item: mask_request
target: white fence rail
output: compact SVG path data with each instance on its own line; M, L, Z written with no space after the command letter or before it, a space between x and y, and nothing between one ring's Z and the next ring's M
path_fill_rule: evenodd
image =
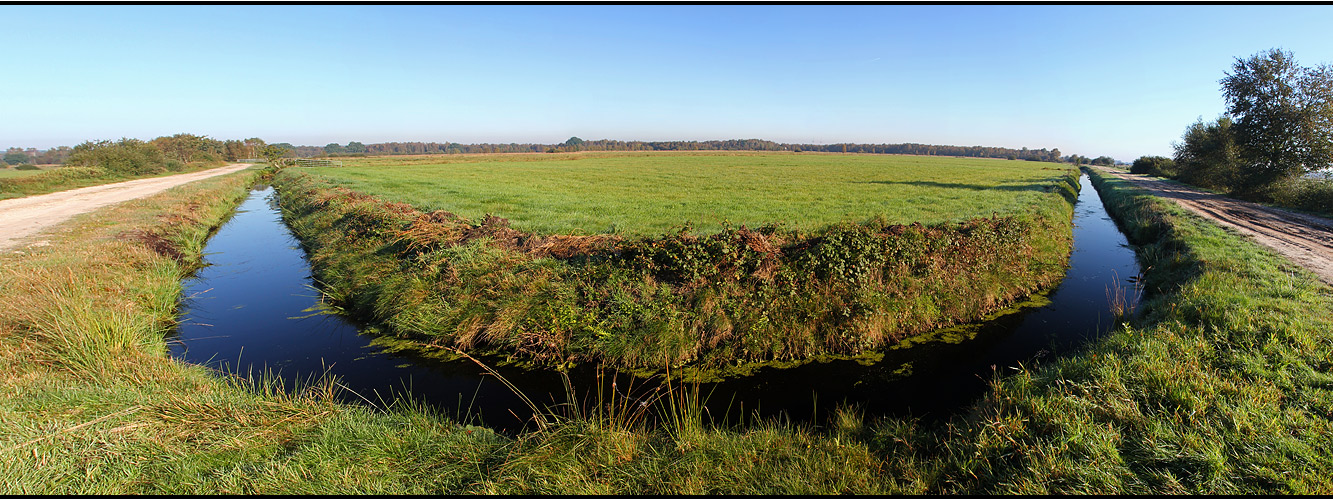
M293 160L293 165L297 166L308 167L341 167L344 165L341 161L321 159L298 158Z

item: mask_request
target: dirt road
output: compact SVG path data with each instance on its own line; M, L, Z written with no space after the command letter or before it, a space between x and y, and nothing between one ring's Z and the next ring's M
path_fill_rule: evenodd
M189 182L234 172L247 168L251 164L233 164L203 171L164 177L141 179L76 189L48 194L5 200L0 200L0 252L17 247L23 239L36 234L74 216L103 206L146 196Z
M1277 209L1209 193L1154 178L1101 167L1102 172L1130 181L1158 196L1174 200L1186 209L1226 227L1232 228L1283 255L1299 265L1313 272L1327 283L1333 285L1333 220Z

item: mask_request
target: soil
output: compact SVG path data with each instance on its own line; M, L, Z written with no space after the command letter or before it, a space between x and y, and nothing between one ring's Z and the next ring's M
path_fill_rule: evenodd
M163 177L140 179L14 199L0 200L0 252L18 247L24 240L74 216L108 205L151 195L173 187L194 181L235 172L247 168L251 164L231 164L226 166L197 172ZM33 242L32 245L40 246L45 242Z
M1102 172L1132 182L1155 195L1174 200L1183 207L1205 218L1246 235L1317 275L1322 281L1333 285L1333 220L1242 201L1144 175L1130 174L1123 171L1101 168Z

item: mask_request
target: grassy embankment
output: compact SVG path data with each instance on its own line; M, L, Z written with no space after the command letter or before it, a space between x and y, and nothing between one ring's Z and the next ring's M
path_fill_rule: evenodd
M1333 304L1333 291L1309 274L1254 243L1189 214L1168 201L1148 196L1123 181L1092 175L1108 207L1140 250L1150 292L1140 317L1091 345L1084 353L1035 369L1023 369L1001 379L944 446L950 456L935 487L948 492L1045 494L1050 493L1176 494L1191 493L1272 494L1333 492Z
M118 174L97 166L66 166L34 171L0 170L0 200L48 193L142 178L165 176L197 171L222 166L222 162L183 164L174 170L148 175L126 175Z
M824 493L1229 493L1272 494L1333 492L1332 422L1333 290L1260 247L1113 180L1098 181L1110 208L1139 245L1151 291L1140 318L1090 345L1085 352L1035 368L1008 370L985 399L942 429L924 429L896 421L863 422L848 411L820 432L769 423L735 431L689 424L647 429L591 412L512 439L406 407L380 412L329 403L327 383L292 396L173 361L164 355L163 334L173 318L181 274L196 260L207 228L219 222L250 181L243 173L193 184L147 200L123 204L75 221L48 246L0 256L0 487L6 493L335 494L519 493L523 494ZM150 249L140 234L158 234L185 258Z
M397 164L395 159L367 159L345 168L287 169L276 180L287 221L308 248L317 277L332 302L397 334L421 343L499 353L548 364L594 361L625 369L653 369L685 365L712 370L743 364L863 353L915 334L979 317L1062 278L1069 249L1069 226L1076 171L1039 163L916 157L746 154L677 156L622 154L429 165Z
M669 430L646 431L631 418L590 410L579 418L554 420L546 429L510 439L479 427L465 426L409 405L378 411L335 403L328 380L291 393L267 382L226 376L167 357L163 338L174 320L181 279L197 262L208 231L226 218L254 178L251 171L196 182L147 199L123 203L77 218L46 239L52 244L0 255L0 492L7 494L172 494L176 495L261 494L615 493L821 493L885 491L876 477L881 463L863 446L772 423L741 431L706 428L689 411L667 412L679 418Z

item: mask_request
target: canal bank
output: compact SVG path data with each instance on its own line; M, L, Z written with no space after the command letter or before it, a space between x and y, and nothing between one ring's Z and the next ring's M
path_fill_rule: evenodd
M255 191L204 249L210 264L186 283L184 319L172 339L172 353L180 359L241 373L270 371L294 382L333 374L346 389L345 402L385 405L400 397L423 402L451 416L514 432L531 418L533 409L507 386L466 358L430 358L394 339L359 333L360 326L344 317L321 309L321 297L299 242L284 224L271 188ZM1073 250L1065 276L1056 287L977 322L918 335L893 347L851 359L834 357L780 366L753 365L745 373L697 384L709 415L721 422L739 423L748 420L781 417L801 422L823 423L838 406L854 406L868 416L922 417L932 421L944 420L981 396L994 372L1071 352L1110 329L1120 315L1131 312L1139 299L1132 281L1139 273L1133 252L1104 209L1095 191L1084 176L1082 193L1073 209ZM540 409L569 402L562 374L554 370L507 366L501 358L481 358ZM619 387L638 386L644 393L624 396L646 398L661 377L644 380L585 364L564 370L577 397L587 398L600 389L609 399L608 384L598 380L615 376Z

